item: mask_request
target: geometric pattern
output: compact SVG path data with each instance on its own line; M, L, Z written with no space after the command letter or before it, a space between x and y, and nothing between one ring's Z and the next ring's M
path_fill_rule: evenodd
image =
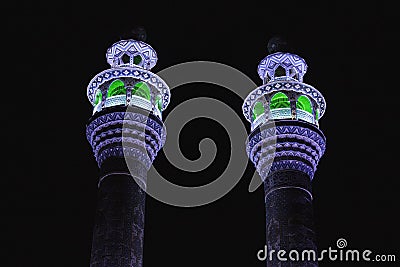
M314 123L314 119L312 115L308 112L300 109L296 109L296 117L297 119L301 119L310 123Z
M276 119L291 118L291 109L289 108L278 108L270 110L270 119Z
M324 98L320 92L316 89L310 85L293 80L286 80L284 81L276 81L270 82L259 87L253 90L246 98L242 107L243 113L245 117L248 121L251 121L251 108L254 103L263 95L284 90L297 92L310 98L314 100L317 104L320 111L319 118L323 117L326 107L326 103Z
M142 97L135 95L131 95L130 104L131 105L137 106L149 111L151 111L151 102L148 100ZM156 110L158 110L157 108Z
M126 107L116 106L97 113L91 119L87 126L86 133L87 138L92 147L94 155L99 166L100 167L105 160L112 157L123 158L127 156L131 158L135 158L149 169L158 152L162 148L165 143L166 137L166 131L161 120L149 112L148 114L139 109L131 110L133 109L126 110Z
M87 90L87 96L90 102L94 106L95 95L98 89L106 82L119 78L129 77L133 78L138 79L151 85L156 89L163 98L163 102L162 111L168 106L170 99L170 91L168 86L160 77L153 73L147 70L143 69L139 67L116 67L111 69L105 70L95 76L89 83ZM104 94L107 92L101 92Z
M155 50L151 46L144 42L131 39L127 40L121 40L115 43L107 49L106 55L107 61L112 67L117 67L120 63L120 59L124 53L125 54L131 57L133 57L137 55L141 55L142 60L138 65L146 69L150 69L156 65L157 61L157 55Z
M261 127L256 128L249 136L246 151L250 159L255 165L261 177L264 179L273 172L280 170L297 170L306 173L312 179L316 170L319 160L325 152L326 146L326 140L322 132L317 128L307 123L294 120L280 120L273 123L265 124Z
M118 105L126 105L126 95L115 95L106 98L104 104L104 108L105 108ZM100 104L100 108L99 112L102 108L101 106Z
M272 120L290 118L292 117L290 108L278 108L276 109L270 110L269 119ZM308 112L305 111L300 109L296 109L296 118L299 119L306 121L310 123L315 123L313 116L313 115ZM267 118L267 114L264 113L260 115L252 122L251 127L251 131L252 131L260 125L268 121Z
M276 52L278 53L271 54L267 56L259 63L258 68L258 73L261 79L264 81L267 74L267 72L269 76L272 81L275 77L275 71L279 66L283 67L286 71L286 76L290 76L290 70L292 70L299 75L299 81L302 83L303 77L307 70L307 65L304 59L294 54L288 53Z
M265 84L252 91L245 100L242 109L247 120L251 122L255 105L259 100L265 108L262 119L253 121L246 147L247 154L263 180L266 212L266 247L268 251L276 250L317 251L313 226L313 211L312 204L311 183L318 164L326 149L326 138L318 128L318 120L315 109L319 109L319 117L323 117L326 107L325 100L320 92L309 85L302 83L303 77L307 70L307 66L304 60L296 55L288 53L275 53L264 58L258 67L258 73ZM267 266L319 266L315 260L311 260L283 263L274 256L272 260L267 260ZM281 92L286 94L290 103L290 107L275 109L271 107L271 98L276 92ZM297 105L300 94L306 96L311 100L312 112L303 111ZM278 67L283 67L286 76L274 77Z
M150 101L142 97L134 95L131 95L129 105L134 106L136 106L149 111L152 111L152 107ZM104 102L104 108L120 105L127 105L127 96L125 95L114 95L116 96L111 96L106 98ZM94 111L95 111L93 114L102 110L103 109L101 101L95 106ZM158 109L154 109L153 113L161 118L161 113Z

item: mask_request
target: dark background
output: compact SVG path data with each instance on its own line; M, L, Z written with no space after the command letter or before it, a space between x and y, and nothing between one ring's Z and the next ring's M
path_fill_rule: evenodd
M3 50L4 65L10 73L3 75L3 92L2 102L6 148L3 152L6 175L1 178L2 200L1 222L5 231L1 238L6 253L5 266L89 266L92 233L96 203L98 169L85 135L85 125L93 110L86 97L86 86L96 74L109 67L105 59L106 48L136 25L143 25L148 32L147 42L157 50L159 61L153 72L178 63L196 60L208 60L223 63L240 70L261 86L256 70L260 60L267 55L267 41L275 34L283 35L297 54L306 59L309 68L304 81L318 88L327 101L327 112L320 122L320 127L327 137L327 150L319 165L314 182L314 209L319 248L335 247L337 238L345 238L352 249L369 249L378 254L398 254L398 156L397 152L398 122L396 97L398 69L395 59L397 31L389 21L391 8L380 2L361 3L304 3L270 2L237 4L233 2L189 2L184 5L170 2L131 1L123 4L115 2L85 4L55 2L19 2L4 8L7 32L3 41L8 47ZM176 208L147 197L146 212L144 266L266 266L255 258L265 241L265 216L262 188L251 194L247 190L254 169L250 163L245 175L231 192L217 202L196 208ZM221 126L204 119L197 119L187 125L181 135L181 143L186 157L194 159L199 156L198 143L203 137L212 137L219 147L216 162L202 175L182 174L172 168L161 153L153 164L169 173L171 181L186 185L206 183L223 170L228 160L226 132ZM175 89L165 116L178 104L193 97L206 96L220 99L241 114L242 100L223 88L202 84L192 84ZM357 266L353 263L325 262L319 266ZM395 266L389 264L363 263L359 266Z

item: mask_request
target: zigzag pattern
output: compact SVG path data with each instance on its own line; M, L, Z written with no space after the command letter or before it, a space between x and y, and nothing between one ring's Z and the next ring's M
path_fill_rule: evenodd
M260 77L263 81L268 72L270 77L274 77L276 68L279 66L283 67L286 70L295 69L299 76L301 82L303 77L307 70L307 65L304 59L294 54L288 53L283 53L280 52L269 55L262 60L258 66L258 73Z
M278 140L286 137L291 138L296 138L300 140L305 141L309 143L313 143L319 151L320 157L324 154L326 147L326 143L324 137L318 133L308 128L303 127L299 126L287 125L289 126L275 126L275 128L269 128L264 130L264 129L253 136L248 141L247 145L246 150L249 156L251 155L250 152L254 150L255 146L261 141L270 140L267 138L275 138ZM276 142L278 147L280 142Z
M106 57L109 64L113 67L119 62L119 57L120 59L124 53L130 56L140 55L142 58L143 64L141 64L145 69L150 69L156 65L158 58L155 50L151 46L144 42L130 39L128 40L122 40L113 44L110 48L107 49Z
M326 144L323 136L312 130L311 129L298 126L276 126L276 132L278 136L286 137L291 138L299 138L303 140L308 141L308 139L312 140L312 144L314 141L321 149L321 154L325 153L325 148Z
M145 166L150 166L159 151L165 143L166 135L164 125L140 113L126 112L121 112L117 111L104 114L96 118L88 124L86 131L88 141L92 146L95 157L100 167L104 160L110 157L125 157L123 155L135 157L144 162ZM140 154L145 154L146 157Z
M263 149L262 150L254 151L254 155L250 157L251 160L257 168L257 171L261 174L267 175L270 168L273 162L275 163L282 160L286 160L290 159L294 161L300 161L298 162L306 161L302 162L312 167L313 171L315 171L320 158L315 152L314 150L306 146L307 150L292 150L288 149L282 150L277 148L276 150L272 149L267 150ZM311 153L315 156L310 156ZM286 143L283 145L286 146Z
M250 159L255 165L258 171L262 177L266 176L273 168L284 169L286 168L300 170L312 177L316 169L318 163L325 151L325 138L311 129L299 126L287 125L280 125L275 127L266 128L255 134L250 136L246 149L248 155ZM282 161L287 163L281 163Z
M156 121L142 114L130 112L111 112L105 114L98 117L88 124L86 131L87 140L88 140L90 144L93 144L94 136L97 135L97 132L110 126L119 124L122 126L124 123L128 125L134 125L136 124L140 127L145 127L145 129L149 131L156 136L160 136L161 146L165 143L166 135L166 131L164 125L161 125Z

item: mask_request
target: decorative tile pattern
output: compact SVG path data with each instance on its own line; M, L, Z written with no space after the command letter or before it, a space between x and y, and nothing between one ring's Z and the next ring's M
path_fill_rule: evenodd
M297 125L285 125L285 121L282 121L274 127L264 127L250 135L247 145L247 152L250 159L255 165L262 178L266 178L269 173L277 170L290 169L298 170L306 173L312 179L318 163L325 151L326 145L325 137L316 127L314 131L312 126L301 122L291 121L291 124ZM274 150L266 145L267 144L274 146ZM271 169L267 168L267 166L272 164Z
M131 57L138 55L143 59L138 65L146 69L151 69L156 65L158 58L155 50L151 46L144 42L131 39L128 40L121 40L115 43L107 49L106 55L107 61L111 66L111 67L115 67L119 65L121 57L125 54Z
M147 116L143 114L129 111L124 112L120 111L106 113L95 118L87 125L86 134L87 138L93 149L93 152L99 166L108 158L113 157L122 157L126 156L133 157L140 161L144 165L149 169L158 152L164 145L166 137L166 131L162 122L154 119L156 117Z
M267 56L262 60L258 66L258 73L261 79L264 80L267 74L273 79L275 78L275 71L279 66L286 70L286 73L289 74L291 70L299 75L299 81L302 83L303 77L307 70L307 65L304 59L295 54L278 52L277 53L271 54Z

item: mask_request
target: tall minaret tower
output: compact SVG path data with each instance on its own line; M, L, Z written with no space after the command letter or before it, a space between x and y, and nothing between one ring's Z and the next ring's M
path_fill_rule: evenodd
M138 38L117 41L106 51L106 59L112 67L96 75L90 82L87 88L87 95L90 102L94 107L93 114L87 125L86 134L100 169L98 203L93 238L90 267L141 267L143 262L143 247L146 179L147 173L157 153L164 144L166 135L165 129L162 121L162 112L169 103L170 92L168 87L162 79L149 70L157 63L157 56L155 50L142 39L140 34Z
M271 53L262 60L258 67L258 73L264 84L252 91L245 100L243 107L243 113L247 120L251 122L251 132L248 139L247 152L250 159L254 164L264 183L266 214L266 226L267 266L318 266L317 261L309 260L307 255L305 261L291 261L288 257L288 253L292 250L297 250L301 254L303 250L313 250L318 256L313 225L313 213L311 184L319 160L324 153L326 140L319 127L318 121L324 114L326 107L325 101L320 92L310 85L303 83L303 77L307 70L306 62L300 57L294 54L281 51L282 47L278 40L270 40L268 47ZM285 250L287 261L282 261L277 258L278 250ZM275 254L271 253L274 249Z

